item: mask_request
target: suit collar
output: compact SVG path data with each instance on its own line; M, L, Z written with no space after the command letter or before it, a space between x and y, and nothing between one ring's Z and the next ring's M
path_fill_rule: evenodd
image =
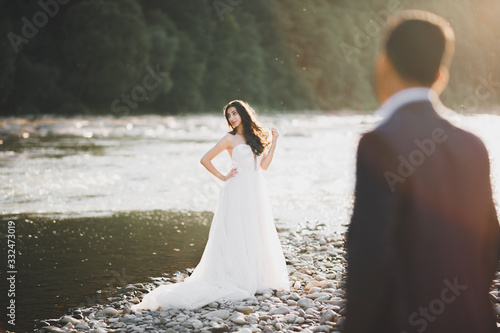
M381 119L378 126L382 125L384 123L389 119L403 106L410 103L426 101L430 102L436 106L436 103L440 103L439 96L431 89L423 87L419 87L415 88L410 88L402 90L394 94L387 100L386 100L376 112L375 115L380 117Z

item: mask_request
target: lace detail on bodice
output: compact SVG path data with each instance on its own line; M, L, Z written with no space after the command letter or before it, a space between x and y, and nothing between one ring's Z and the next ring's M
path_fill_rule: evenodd
M231 160L233 167L237 168L239 172L244 171L260 171L260 163L262 156L258 156L255 160L254 154L251 148L248 144L239 144L233 148L232 156L232 160Z

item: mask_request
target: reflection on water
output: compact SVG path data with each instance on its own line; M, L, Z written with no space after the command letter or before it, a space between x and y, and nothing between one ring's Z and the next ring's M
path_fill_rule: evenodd
M59 216L86 216L107 215L114 211L170 209L174 210L211 211L215 209L222 183L206 171L199 163L201 156L219 140L227 130L227 124L221 115L196 115L191 117L151 116L116 118L108 117L70 118L45 118L34 120L8 118L0 121L0 181L3 185L0 194L3 202L0 213L48 213ZM281 134L273 165L265 173L268 183L275 216L282 224L293 225L305 219L320 220L335 229L344 223L350 207L353 178L354 150L360 132L369 128L373 122L373 117L362 115L336 116L324 113L296 114L268 114L260 118L267 126L278 126ZM223 171L230 171L230 159L226 151L213 161Z
M116 118L110 117L43 118L35 120L12 118L0 118L0 191L0 214L29 213L48 213L54 216L85 216L108 215L112 212L135 210L141 211L166 210L214 211L222 183L206 171L199 163L201 156L219 140L227 130L227 125L222 115L162 116L145 116ZM378 118L367 114L310 112L306 113L278 113L262 115L261 122L268 126L278 126L281 134L272 166L265 172L275 216L279 222L291 226L307 219L320 221L336 231L348 220L352 203L355 150L360 134L374 126ZM498 201L500 175L500 149L499 140L500 116L489 114L463 115L446 115L453 122L479 135L487 145L493 164L492 173ZM213 163L223 171L230 171L229 155L224 151Z
M17 272L16 281L16 327L18 331L32 331L34 319L58 318L74 307L86 307L96 303L103 304L110 302L106 299L117 292L117 288L132 283L149 281L149 277L159 277L197 266L208 237L209 227L213 214L209 212L195 212L181 213L166 211L116 213L112 216L102 217L55 219L50 217L32 217L28 215L0 216L1 233L6 233L6 225L9 220L15 221L16 227ZM2 278L0 282L2 293L7 290L6 279ZM6 243L2 237L1 253L6 253ZM6 297L1 297L1 308L7 307ZM2 255L2 267L6 267L6 256ZM5 317L2 310L2 323Z
M52 135L44 136L37 136L30 138L20 137L10 134L3 139L4 142L2 148L3 156L6 160L15 158L16 156L20 156L32 158L62 158L66 156L81 154L103 155L106 148L93 142L72 136L56 136ZM30 152L29 156L24 155L26 152Z

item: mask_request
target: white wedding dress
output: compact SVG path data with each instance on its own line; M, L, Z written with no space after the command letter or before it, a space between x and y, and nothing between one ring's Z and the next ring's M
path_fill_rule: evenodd
M268 289L278 289L289 290L289 280L284 256L275 226L266 186L260 171L261 155L256 158L248 144L240 144L234 147L232 155L232 163L239 173L225 182L220 193L217 210L214 215L205 249L201 259L191 276L187 278L183 282L159 286L146 295L139 304L133 305L131 309L136 311L141 309L160 310L171 308L182 308L193 309L218 300L238 301L253 296L256 292Z

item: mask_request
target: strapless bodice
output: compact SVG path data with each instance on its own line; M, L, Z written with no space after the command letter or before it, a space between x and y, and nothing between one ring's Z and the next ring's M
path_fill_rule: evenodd
M238 169L238 172L245 171L260 171L260 163L262 156L257 156L256 160L255 162L254 154L251 148L248 144L239 144L233 148L231 161L233 166Z

